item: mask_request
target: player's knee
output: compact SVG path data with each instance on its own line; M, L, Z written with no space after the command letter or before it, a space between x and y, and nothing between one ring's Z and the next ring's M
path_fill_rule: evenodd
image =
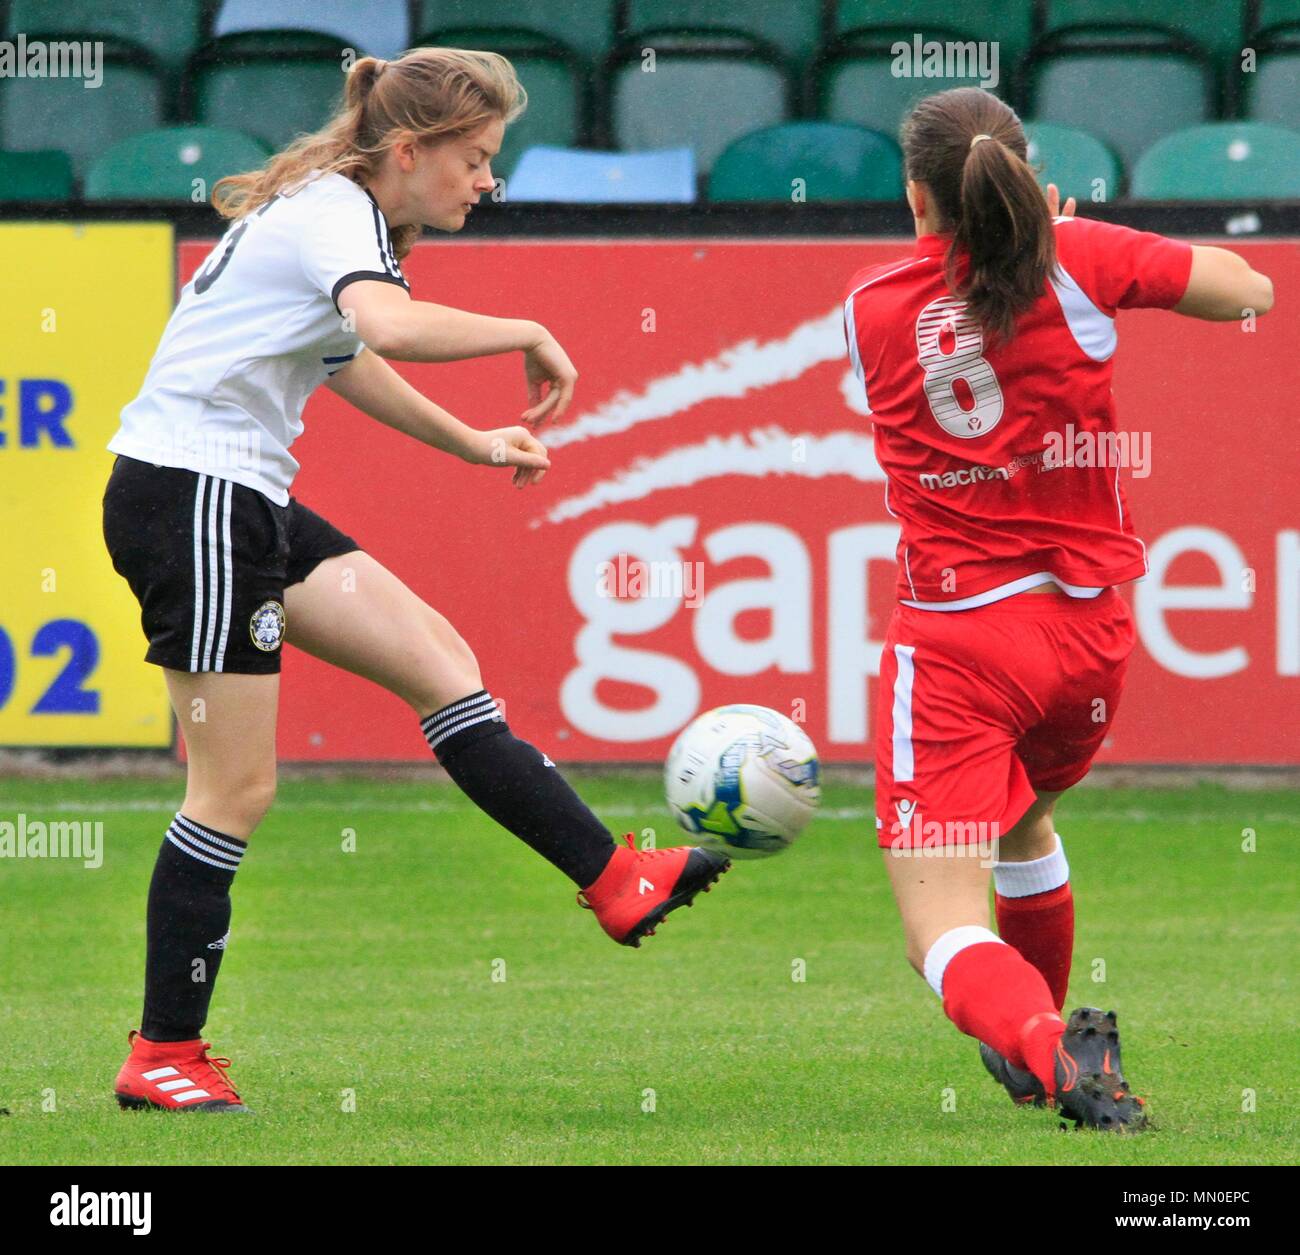
M272 807L276 793L276 776L258 773L251 775L225 775L218 781L198 785L191 779L182 809L189 817L218 831L246 841Z
M246 805L250 815L255 815L257 823L268 813L274 803L277 794L278 780L275 772L264 775L259 775L249 786Z
M1054 800L1044 805L1037 805L999 839L999 858L1008 861L1023 861L1039 857L1051 852L1055 845Z
M483 687L481 673L476 658L463 641L457 638L459 644L449 655L450 670L455 676L459 687L476 690Z
M277 790L277 777L274 768L269 770L262 769L230 781L219 800L220 808L228 814L230 826L249 833L257 827L273 805Z
M465 694L483 687L478 663L471 649L445 618L431 610L419 648L421 661L414 669L404 697L416 710L433 710Z
M430 627L436 646L446 663L464 679L478 682L481 678L476 658L469 646L447 619L436 612L431 612L432 616Z

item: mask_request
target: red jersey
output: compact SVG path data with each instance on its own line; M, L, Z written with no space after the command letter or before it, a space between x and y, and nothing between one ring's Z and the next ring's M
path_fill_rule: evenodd
M1111 384L1116 310L1133 307L1172 308L1184 295L1191 270L1191 245L1091 219L1054 219L1058 263L1040 299L1016 320L1014 338L993 346L943 280L947 236L922 236L910 258L857 271L848 285L844 305L847 348L872 416L876 457L886 477L886 508L900 523L898 596L901 602L926 609L959 610L996 601L1052 578L1070 595L1085 597L1147 573L1145 547L1134 531L1119 476L1129 436L1116 430Z

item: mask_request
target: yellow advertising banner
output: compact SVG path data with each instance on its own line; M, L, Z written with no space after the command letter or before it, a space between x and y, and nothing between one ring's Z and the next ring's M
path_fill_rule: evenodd
M171 722L162 672L142 660L146 647L135 599L109 559L102 536L101 502L114 457L104 447L117 428L119 411L138 390L173 304L173 233L166 224L0 224L1 325L0 374L0 746L169 746Z

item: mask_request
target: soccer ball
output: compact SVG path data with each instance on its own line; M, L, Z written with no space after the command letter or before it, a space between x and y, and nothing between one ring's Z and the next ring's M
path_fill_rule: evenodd
M733 858L761 858L786 850L809 821L820 800L819 761L814 744L796 724L776 711L756 705L737 704L715 708L700 715L679 734L665 762L665 786L668 805L681 826L699 839L698 844Z

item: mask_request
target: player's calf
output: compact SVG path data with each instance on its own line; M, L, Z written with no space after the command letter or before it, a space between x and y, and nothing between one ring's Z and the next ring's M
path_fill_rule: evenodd
M427 743L456 785L484 812L567 875L580 889L593 883L609 863L615 847L611 834L568 784L548 755L514 735L488 691L479 690L451 703L421 721Z

